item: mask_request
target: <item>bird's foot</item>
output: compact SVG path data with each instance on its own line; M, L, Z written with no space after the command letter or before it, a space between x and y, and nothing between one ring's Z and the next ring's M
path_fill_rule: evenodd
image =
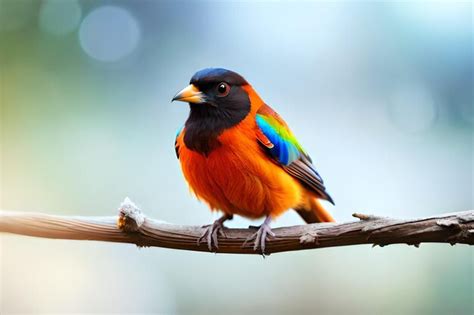
M224 216L219 219L215 221L212 224L203 226L204 230L200 237L198 238L197 242L198 246L203 243L207 243L208 248L212 253L213 249L218 249L218 236L225 237L224 228L223 222L232 218L228 216Z
M257 232L253 234L248 238L246 240L242 246L243 247L245 247L247 243L253 241L254 245L253 247L254 251L256 251L260 248L261 253L265 256L265 252L266 244L267 239L271 237L275 237L275 235L271 229L270 224L270 217L267 217L262 225L258 228Z

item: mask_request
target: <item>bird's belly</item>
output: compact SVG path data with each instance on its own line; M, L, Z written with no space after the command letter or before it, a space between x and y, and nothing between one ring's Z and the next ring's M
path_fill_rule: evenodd
M233 146L225 144L211 152L207 157L185 148L180 153L180 160L183 173L191 188L198 198L208 203L211 209L220 210L230 214L236 214L251 218L258 218L266 215L277 216L287 209L296 207L302 199L302 188L300 184L280 167L271 161L256 143L242 144Z

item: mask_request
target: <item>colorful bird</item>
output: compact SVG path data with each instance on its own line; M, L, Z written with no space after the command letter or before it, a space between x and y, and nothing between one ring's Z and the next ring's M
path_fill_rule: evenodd
M301 146L284 120L269 106L262 100L250 84L240 75L229 70L218 68L209 68L197 72L190 80L190 85L178 93L172 100L187 102L190 106L190 113L183 128L178 132L175 143L176 152L185 178L196 197L206 202L212 210L223 211L223 216L207 227L198 242L207 242L210 251L218 247L218 235L225 236L223 232L223 222L232 218L234 214L253 219L265 217L264 221L252 238L254 242L254 251L260 249L264 255L266 239L274 235L270 227L270 222L288 209L295 209L307 223L326 222L335 222L332 217L323 207L317 199L324 199L334 204L332 199L326 191L323 181L313 165L311 159Z

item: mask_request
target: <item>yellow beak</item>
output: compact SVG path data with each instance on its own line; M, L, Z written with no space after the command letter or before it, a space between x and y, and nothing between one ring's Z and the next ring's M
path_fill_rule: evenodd
M179 92L173 97L172 101L181 101L191 103L201 103L205 102L205 98L203 93L202 93L195 85L191 84Z

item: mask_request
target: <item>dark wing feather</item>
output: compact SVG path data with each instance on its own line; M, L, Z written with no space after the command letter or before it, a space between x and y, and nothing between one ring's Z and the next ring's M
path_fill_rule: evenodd
M301 157L300 159L295 161L288 166L282 166L286 171L294 177L298 179L307 187L311 190L315 192L321 197L326 200L334 204L332 197L327 193L322 179L309 160L305 157Z
M182 127L177 131L175 139L175 151L177 159L179 159L179 144L177 140L180 135L183 131L184 130L184 126Z

